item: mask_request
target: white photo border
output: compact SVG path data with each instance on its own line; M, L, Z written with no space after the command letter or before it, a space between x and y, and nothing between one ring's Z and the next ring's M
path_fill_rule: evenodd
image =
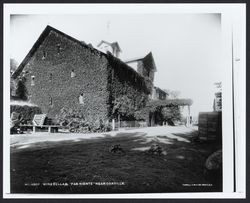
M245 92L246 84L246 51L246 4L107 4L11 4L4 4L4 59L3 63L4 89L3 91L4 95L3 143L3 198L35 198L39 199L44 198L73 198L93 198L98 199L107 198L111 199L116 198L126 198L140 199L153 198L157 199L174 198L182 199L191 198L210 198L246 198L246 142L245 133L246 125L245 126L246 98ZM9 133L10 107L10 74L9 70L10 52L10 14L51 14L55 15L64 14L82 14L80 15L89 14L167 14L169 13L221 13L222 19L221 24L222 28L223 58L222 68L225 73L223 83L223 102L222 106L223 110L222 116L223 126L222 124L223 134L223 192L203 193L160 193L126 194L29 194L14 194L10 193L10 137ZM234 182L233 175L234 172L233 167L233 127L232 96L232 57L231 43L232 35L232 29L237 31L233 33L237 40L233 43L235 48L234 55L241 60L237 63L234 74L235 82L234 92L235 104L235 129L236 135L235 139L236 187L236 192L232 191Z

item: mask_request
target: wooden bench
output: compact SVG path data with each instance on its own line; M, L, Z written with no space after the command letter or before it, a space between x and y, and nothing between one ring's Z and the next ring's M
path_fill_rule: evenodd
M38 128L48 128L48 132L51 133L58 132L58 129L62 126L58 125L38 125L40 126L33 125L20 125L20 128L27 127L32 127L34 133L35 132L36 132Z

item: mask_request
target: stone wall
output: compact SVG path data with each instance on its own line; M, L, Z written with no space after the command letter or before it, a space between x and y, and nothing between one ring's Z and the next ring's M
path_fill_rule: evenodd
M144 78L141 76L132 68L118 59L113 57L110 55L108 55L109 65L109 82L110 100L109 98L110 108L109 113L112 114L112 110L113 106L112 105L117 98L126 96L126 97L135 109L139 109L145 106L148 100L148 95L149 95L151 91L151 87L148 87Z
M90 121L94 121L98 119L107 120L108 118L108 104L109 94L107 89L108 79L107 59L104 54L83 44L70 40L65 36L51 30L49 34L38 48L27 64L25 66L24 70L28 71L26 85L31 102L37 105L41 108L43 113L47 113L49 117L55 117L63 107L68 107L80 109L84 114L86 119ZM82 92L84 104L79 104L79 97ZM72 70L74 70L75 77L71 77ZM34 85L32 85L32 77L34 77Z

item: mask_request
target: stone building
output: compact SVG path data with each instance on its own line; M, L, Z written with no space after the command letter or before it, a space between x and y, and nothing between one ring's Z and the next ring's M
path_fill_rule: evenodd
M155 72L157 71L153 56L151 52L144 57L139 57L128 60L125 61L125 63L132 67L132 68L138 72L141 76L149 78L153 83ZM166 100L168 95L168 93L167 93L158 87L153 86L151 94L150 97L150 99L155 100Z
M116 57L119 58L121 51L121 49L118 43L119 42L114 42L112 43L102 40L97 46L100 51L105 53L109 52Z
M154 87L152 90L151 97L149 97L153 100L165 100L167 99L168 93L158 87Z
M131 100L136 108L140 108L145 105L152 91L155 68L152 53L146 56L144 60L139 63L138 73L131 67L112 54L117 55L117 49L113 54L110 52L105 53L100 51L85 43L73 38L62 32L50 26L47 26L17 69L13 74L11 78L16 79L21 73L25 73L26 77L26 85L30 102L35 104L40 107L43 113L47 113L49 117L55 117L63 107L68 107L78 109L84 114L86 120L93 121L100 119L104 121L110 120L113 116L113 107L116 99L124 95Z

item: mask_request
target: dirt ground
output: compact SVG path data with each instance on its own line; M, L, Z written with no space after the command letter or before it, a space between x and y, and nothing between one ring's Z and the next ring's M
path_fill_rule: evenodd
M106 133L94 134L50 133L39 133L19 135L12 135L10 140L11 146L10 162L11 178L11 192L16 193L80 193L84 194L91 193L143 193L148 192L152 193L161 192L201 192L222 191L222 179L221 174L207 174L204 167L205 162L208 156L213 152L221 148L220 144L195 142L191 139L197 135L197 130L193 128L187 128L184 126L175 127L165 126L160 127L155 127L115 131ZM165 152L161 155L153 155L146 152L152 144L158 144ZM111 153L109 150L111 146L116 144L120 144L125 153Z

